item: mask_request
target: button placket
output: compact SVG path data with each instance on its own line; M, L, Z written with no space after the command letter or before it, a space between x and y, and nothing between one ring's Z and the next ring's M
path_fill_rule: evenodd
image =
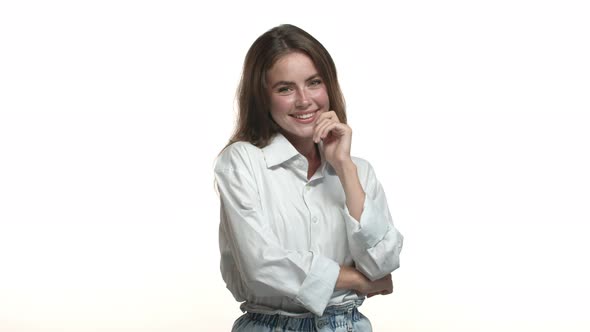
M306 183L304 192L306 193L304 194L309 194L309 193L311 189L311 183L307 182L309 183ZM317 224L318 222L318 217L314 215L311 215L311 221L313 224ZM309 210L309 207L308 208Z
M317 223L318 218L314 214L314 209L309 205L313 202L309 201L312 187L312 183L308 182L304 185L303 192L303 196L308 210L309 216L309 241L310 249L318 253L319 249L315 243L316 239L314 235L315 230Z

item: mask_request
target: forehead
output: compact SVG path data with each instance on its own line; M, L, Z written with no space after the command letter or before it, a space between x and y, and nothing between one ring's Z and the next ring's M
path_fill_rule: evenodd
M318 73L316 66L308 55L300 52L291 52L280 57L267 72L267 78L269 81L282 80L296 80L299 78L306 79Z

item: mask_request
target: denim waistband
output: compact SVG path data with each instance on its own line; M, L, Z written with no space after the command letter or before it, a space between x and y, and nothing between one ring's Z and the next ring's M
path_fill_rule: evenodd
M317 317L316 315L310 312L300 313L293 313L285 311L278 309L274 310L270 310L258 309L249 308L246 302L241 304L240 309L244 312L261 314L268 315L279 315L291 317L296 318L300 318ZM330 315L336 315L343 314L347 313L350 309L354 309L358 307L363 303L364 299L358 299L356 300L350 300L340 303L327 306L324 312L323 316Z
M358 307L362 304L364 300L362 299L358 299L360 300L351 300L337 304L328 306L324 311L324 315L336 315L348 313L350 309L354 309Z
M257 326L274 329L278 327L286 331L297 331L312 332L327 326L334 328L348 325L351 329L353 323L365 318L356 308L361 305L364 300L351 300L339 304L328 306L325 310L322 316L317 316L311 313L307 313L295 314L291 313L286 315L273 311L273 313L254 312L250 311L239 319L233 324L236 330L242 326L250 324Z

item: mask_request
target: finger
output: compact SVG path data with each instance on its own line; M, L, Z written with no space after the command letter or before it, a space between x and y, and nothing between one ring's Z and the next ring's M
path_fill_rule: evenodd
M332 122L331 122L322 127L318 130L318 133L319 139L324 140L331 133L339 137L342 136L342 132L341 128L339 128L340 123Z
M333 124L338 124L340 123L327 119L324 120L324 121L317 125L317 126L314 131L314 141L318 142L326 136L326 132L325 132L327 127Z
M322 131L321 135L321 139L324 139L329 136L330 133L335 136L338 137L342 137L346 135L348 131L348 127L346 125L339 123L334 122L325 126Z
M333 110L327 113L330 114L330 119L334 120L335 121L340 122L340 121L335 111L334 112Z
M331 122L340 122L336 120L338 119L334 119L330 117L321 117L323 118L318 118L314 126L317 127L323 124Z
M323 126L325 126L325 124L330 122L330 118L328 112L325 112L320 114L314 125L314 141L315 141L320 138L315 135L316 134L317 134L319 129Z
M328 122L336 122L340 123L340 121L337 115L334 111L330 111L328 112L324 112L319 115L318 118L315 123L314 126L316 128Z
M313 138L314 142L319 142L320 140L320 133L323 127L324 128L328 123L332 122L328 119L321 119L315 124L314 129Z
M322 126L328 123L333 122L339 122L336 118L328 116L324 116L319 118L318 119L314 125L314 129L320 128ZM322 115L324 115L323 113Z
M317 122L319 122L326 119L328 120L332 120L337 122L341 122L340 121L337 115L334 111L330 111L328 112L324 112L319 115Z
M332 125L337 123L331 120L327 120L317 126L315 133L316 134L316 138L318 141L324 138L325 137L326 129L327 128Z

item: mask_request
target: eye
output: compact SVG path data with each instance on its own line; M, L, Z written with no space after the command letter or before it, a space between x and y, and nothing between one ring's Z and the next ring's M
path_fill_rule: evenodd
M282 86L278 88L277 91L280 94L287 94L291 92L292 91L292 87L288 86Z
M318 86L322 84L322 80L318 78L319 79L314 79L310 81L309 85L313 87L316 86Z

